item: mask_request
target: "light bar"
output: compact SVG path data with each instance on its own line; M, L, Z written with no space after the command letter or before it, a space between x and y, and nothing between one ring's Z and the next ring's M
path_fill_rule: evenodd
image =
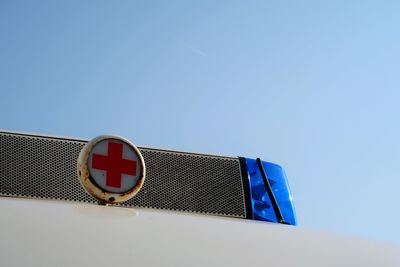
M280 166L272 163L246 158L228 157L144 147L136 147L127 140L114 136L105 136L96 138L91 141L79 139L0 131L0 196L36 198L93 203L108 203L112 205L160 209L264 221L296 225L295 211L284 171ZM131 192L129 198L124 196Z

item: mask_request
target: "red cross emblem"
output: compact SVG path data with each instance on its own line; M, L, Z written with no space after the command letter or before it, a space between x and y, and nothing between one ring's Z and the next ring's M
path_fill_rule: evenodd
M137 161L123 158L123 144L110 141L108 143L108 155L94 154L92 156L92 168L106 171L106 186L117 188L121 188L122 173L127 175L136 176L137 170Z
M103 135L90 140L82 149L78 158L78 175L81 183L89 194L90 194L102 203L120 203L129 200L139 192L144 183L146 172L144 160L139 149L132 143L128 140L119 136Z

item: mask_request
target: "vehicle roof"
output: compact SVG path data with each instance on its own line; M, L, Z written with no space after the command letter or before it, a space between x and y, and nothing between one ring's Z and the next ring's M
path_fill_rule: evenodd
M101 206L90 204L43 200L7 198L1 197L0 208L2 215L0 226L2 230L0 240L1 260L3 266L175 266L340 266L400 266L400 248L393 245L361 238L330 234L301 228L256 221L146 209Z

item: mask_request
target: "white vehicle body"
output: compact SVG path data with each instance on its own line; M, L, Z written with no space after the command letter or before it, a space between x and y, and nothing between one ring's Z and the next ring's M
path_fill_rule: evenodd
M348 237L303 229L299 227L247 220L157 210L102 206L90 204L56 201L0 197L1 218L0 222L1 234L0 242L1 266L172 266L330 266L400 266L400 248L388 244L355 237Z

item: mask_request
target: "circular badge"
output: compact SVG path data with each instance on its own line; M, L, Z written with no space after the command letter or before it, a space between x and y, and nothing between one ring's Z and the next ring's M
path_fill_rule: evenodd
M127 140L121 137L115 136L103 135L95 138L88 142L80 152L78 160L78 175L81 183L86 190L90 194L100 201L106 203L118 203L126 201L130 199L137 194L143 185L145 177L145 167L144 160L140 152L136 146Z

